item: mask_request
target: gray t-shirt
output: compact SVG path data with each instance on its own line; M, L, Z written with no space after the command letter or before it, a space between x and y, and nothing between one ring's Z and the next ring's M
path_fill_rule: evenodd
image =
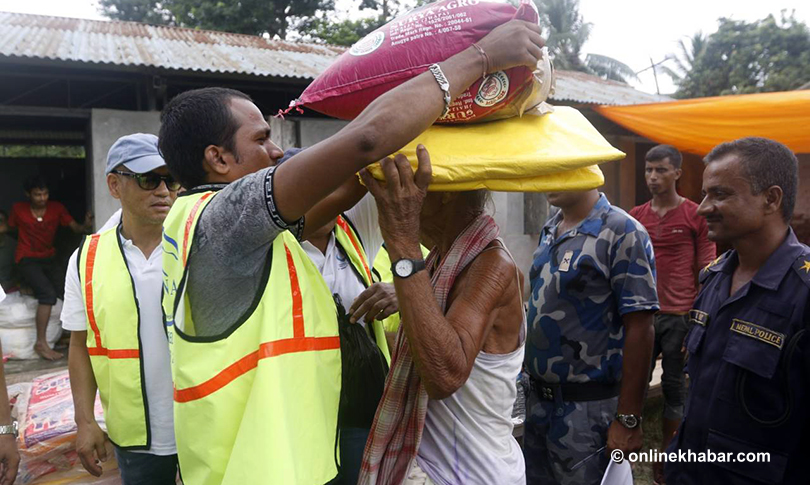
M281 232L288 229L299 238L303 227L303 218L292 224L287 224L277 212L273 198L273 175L275 166L249 175L227 185L214 185L197 188L222 188L201 213L190 254L187 292L193 311L194 325L197 336L214 336L222 334L238 321L250 307L258 291L272 243Z

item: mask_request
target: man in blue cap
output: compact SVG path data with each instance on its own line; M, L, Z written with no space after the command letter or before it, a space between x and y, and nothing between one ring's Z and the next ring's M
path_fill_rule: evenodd
M101 462L107 459L106 441L112 441L124 485L175 484L178 468L173 423L173 394L168 343L163 324L160 302L162 285L162 224L176 198L180 185L169 173L159 152L155 135L138 133L119 138L109 151L106 170L109 193L122 203L121 219L114 217L97 233L88 237L70 259L66 283L65 302L61 316L64 328L71 331L69 367L78 433L76 446L83 467L97 477L102 473ZM95 420L94 407L97 388L100 392L107 430L106 435Z

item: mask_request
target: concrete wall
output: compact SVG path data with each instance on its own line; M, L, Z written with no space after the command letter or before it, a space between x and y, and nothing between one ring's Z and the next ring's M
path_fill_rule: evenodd
M324 119L301 119L298 125L300 146L305 147L313 145L333 135L345 126L348 122L340 120Z
M490 209L491 213L501 229L501 237L514 258L523 275L524 281L524 299L528 298L530 292L528 276L533 259L533 254L537 246L539 238L539 232L535 234L535 228L528 229L530 233L526 233L525 223L526 217L525 211L526 203L524 193L491 192L493 203ZM530 205L541 214L535 214L537 220L545 221L548 216L548 206L544 196L539 197L533 196Z
M122 136L140 132L145 133L151 133L157 135L160 127L159 112L140 112L97 109L93 109L91 115L91 149L87 159L92 160L92 167L88 172L88 186L90 190L92 204L91 209L95 216L95 225L97 229L120 207L120 203L110 195L107 187L105 171L107 153L115 141Z
M284 119L272 117L268 119L271 129L271 138L274 143L285 150L292 147L306 147L311 146L335 134L347 124L347 121L328 119L306 118L292 118Z

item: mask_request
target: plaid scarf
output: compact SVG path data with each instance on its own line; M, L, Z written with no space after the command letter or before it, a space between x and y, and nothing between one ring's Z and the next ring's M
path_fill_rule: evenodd
M407 477L407 473L419 447L427 411L428 398L415 367L403 326L401 324L397 336L397 342L384 392L374 420L364 453L358 485L400 485ZM499 229L492 217L481 214L457 237L448 252L431 273L431 283L438 303L443 314L447 312L447 301L456 278L499 234ZM427 257L427 269L435 268L439 256L435 247Z

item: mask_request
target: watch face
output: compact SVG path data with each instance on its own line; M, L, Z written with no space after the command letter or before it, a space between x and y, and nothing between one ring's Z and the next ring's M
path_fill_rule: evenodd
M630 428L634 428L638 425L638 421L636 417L632 415L626 415L628 416L624 416L624 423L626 427Z
M402 277L406 277L411 274L413 269L413 264L411 260L403 259L396 262L395 269L397 276Z

